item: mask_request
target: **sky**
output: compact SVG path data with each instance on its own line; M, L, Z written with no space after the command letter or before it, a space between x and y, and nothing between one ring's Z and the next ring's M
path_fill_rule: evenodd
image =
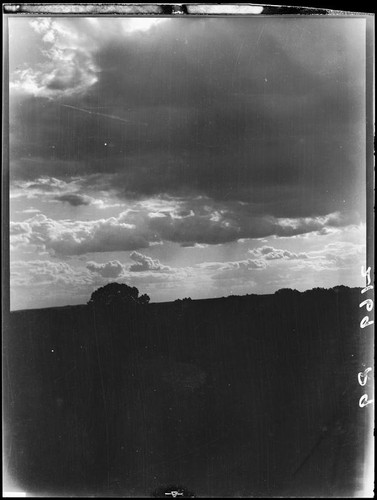
M297 17L130 18L124 17L9 17L11 304L12 310L86 303L94 289L114 281L135 286L157 303L187 297L197 299L235 295L272 293L281 288L307 289L340 285L363 286L360 268L365 262L365 170L365 20L356 18L321 18Z

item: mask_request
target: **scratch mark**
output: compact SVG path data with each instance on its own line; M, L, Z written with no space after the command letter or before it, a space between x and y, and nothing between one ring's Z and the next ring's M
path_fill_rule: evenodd
M233 67L232 76L232 87L233 89L234 79L234 74L237 66L238 66L241 53L245 44L245 41L243 41L240 46L238 51L236 60Z
M262 36L265 28L265 25L263 25L257 40L256 46L258 47Z
M90 109L82 108L66 104L62 104L63 107L69 108L75 110L92 115L102 116L103 117L108 118L119 121L125 123L130 123L130 120L119 117L118 116L92 111ZM139 122L144 125L148 125L148 124L144 122Z
M263 25L259 34L256 42L255 49L257 49L259 46L259 44L265 28L265 25ZM253 52L252 50L248 61L248 64L249 66L252 60L252 59L256 57L256 50L254 50ZM255 80L257 78L256 76Z

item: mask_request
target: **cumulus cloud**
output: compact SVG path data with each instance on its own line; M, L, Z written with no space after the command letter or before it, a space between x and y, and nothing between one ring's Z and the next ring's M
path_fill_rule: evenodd
M88 270L92 272L100 275L105 278L118 278L123 274L125 270L125 266L120 263L121 262L114 260L116 261L110 261L106 263L99 264L93 261L87 262L86 266Z
M131 265L122 263L116 260L100 263L93 261L86 262L86 267L90 272L91 276L97 276L107 281L116 280L137 286L145 287L153 284L162 286L173 286L181 284L196 275L199 270L194 267L173 267L162 265L159 260L137 252L131 252L129 258L137 263Z
M255 276L255 272L265 270L267 266L266 262L261 259L245 259L247 260L224 262L204 262L198 266L200 269L211 273L211 280L218 282L222 281L229 284L243 283L248 282L250 285L255 284L252 278Z
M58 201L65 202L66 202L72 206L75 206L88 205L91 203L92 199L88 196L74 193L68 193L58 196L57 195L54 199Z
M12 225L13 230L19 233L23 238L22 242L60 256L77 255L95 252L118 251L132 250L149 246L148 240L143 232L143 228L125 220L127 214L122 214L117 218L113 217L90 221L53 220L42 214L39 214L24 222L22 226L18 223ZM17 245L18 241L13 239L12 244Z
M302 234L306 232L321 231L329 227L340 227L345 225L355 218L355 214L345 212L343 213L337 211L332 213L319 216L311 217L285 218L278 218L277 222L280 229L280 234L281 236L297 234Z
M204 262L190 266L180 267L172 267L161 264L158 259L133 251L128 257L136 262L135 264L127 265L117 261L110 261L103 263L99 263L92 261L87 262L86 267L90 272L91 276L98 276L106 280L116 280L140 287L158 286L175 290L177 296L181 296L184 290L196 288L198 282L202 283L203 289L209 290L220 282L236 285L236 280L251 285L255 283L252 279L256 272L266 269L268 263L258 259L249 259L237 261L215 262Z
M326 244L321 250L319 250L308 252L308 260L297 263L297 269L306 267L310 267L318 271L322 271L326 270L339 272L348 270L353 271L364 265L366 257L366 247L365 243L338 242Z
M249 270L262 269L266 268L266 264L263 260L259 259L245 259L247 260L224 262L204 262L198 265L200 269L212 271L218 271Z
M42 197L46 200L74 192L79 189L79 180L76 178L68 180L59 179L55 177L46 176L42 176L31 180L20 180L12 182L10 188L10 197L14 199L24 197L28 199L36 199Z
M153 206L152 218L149 212L149 225L150 229L160 235L161 239L179 243L183 246L193 246L197 244L218 244L250 238L261 238L273 235L279 237L288 237L313 232L318 232L359 222L359 215L351 212L343 214L336 212L322 216L291 218L275 217L270 215L266 215L251 203L217 202L206 197L200 196L193 199L181 199L163 203L144 206L150 210Z
M198 210L191 215L183 217L179 217L169 214L164 217L155 217L151 219L150 224L151 229L157 232L163 240L167 240L183 244L187 246L197 243L202 244L218 244L236 240L239 236L240 230L238 224L224 217L214 219L211 210L205 208L202 210Z
M76 31L56 20L48 18L37 18L30 21L30 25L41 38L44 43L43 55L44 60L33 67L29 66L16 70L11 81L11 90L38 97L51 98L78 94L83 92L97 82L98 69L94 61L90 46L84 35L80 37Z
M91 282L89 274L84 271L75 269L66 262L60 262L45 260L34 260L30 261L16 261L11 263L11 286L32 286L55 285L76 287L85 285Z
M40 210L39 209L31 208L33 207L26 209L23 210L18 212L18 213L29 214L33 214L40 213Z
M32 237L31 232L31 228L28 222L11 222L9 227L10 241L10 249L13 250L17 248L21 248L23 247L27 250L31 250L29 242L31 237Z
M303 252L293 252L288 250L278 249L271 246L265 246L249 250L248 253L257 258L268 264L274 261L274 266L280 266L289 261L289 268L291 272L306 270L324 271L326 269L330 271L339 272L347 270L353 272L365 261L366 250L363 242L356 243L347 241L339 241L334 243L326 243L320 249ZM347 231L342 236L346 239ZM322 237L318 233L317 237Z
M20 222L10 222L10 235L13 236L17 236L29 233L30 229L29 223L25 222L26 223Z
M88 253L101 252L139 250L164 241L179 243L183 246L208 245L216 245L247 238L252 239L275 235L276 237L299 235L311 232L319 234L321 229L337 227L353 219L342 220L337 213L322 217L283 220L270 217L247 217L247 212L238 212L234 210L216 210L211 206L206 205L202 206L198 205L187 215L178 218L174 216L175 208L168 211L158 212L160 216L151 218L149 210L137 204L114 217L83 221L77 220L58 220L52 219L41 213L20 223L11 223L12 241L13 248L19 244L30 245L57 255L79 255ZM264 254L255 253L258 258L264 255L266 259L291 259L305 257L278 251L271 251ZM158 264L139 260L133 270L141 270L143 265L158 266ZM80 203L75 198L73 203Z
M133 252L130 254L130 258L135 261L135 264L132 264L129 269L132 272L157 271L166 272L171 272L173 268L161 264L158 259L153 259L150 257L145 255L138 252Z
M179 218L173 215L177 212L165 212L153 217L150 221L149 226L151 230L159 235L161 239L179 243L183 246L193 246L197 244L204 244L215 245L245 239L251 239L264 238L269 236L284 237L290 237L315 232L320 235L325 231L359 222L359 215L354 213L342 214L336 212L322 216L291 218L274 217L270 215L265 215L256 211L253 204L217 203L205 198L180 203L181 211L185 208L184 212L190 214Z
M124 207L125 204L114 198L114 194L111 190L105 191L101 190L100 194L102 198L94 197L84 193L86 179L78 177L72 177L65 180L47 176L42 176L31 180L16 180L11 182L10 189L10 199L35 199L46 202L57 202L66 203L73 207L88 206L90 205L96 208L101 209L120 207ZM41 211L33 208L21 212L23 213L36 213Z
M268 260L280 260L282 259L287 260L308 259L308 254L304 252L295 253L288 250L279 249L269 246L265 246L258 248L249 250L249 253L256 257Z

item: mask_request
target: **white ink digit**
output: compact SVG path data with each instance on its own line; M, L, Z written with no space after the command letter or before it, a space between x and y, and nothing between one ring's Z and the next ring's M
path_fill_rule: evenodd
M363 265L361 271L362 276L366 278L366 286L362 289L361 294L373 289L373 285L371 285L371 267L368 267L366 272ZM362 372L358 372L358 382L360 386L365 386L368 381L368 374L373 368L369 367ZM367 311L369 312L373 311L374 303L372 299L367 299L359 304L360 309L365 306ZM365 394L360 397L359 402L359 407L362 408L367 406L374 402L368 398L368 394ZM363 329L374 324L374 321L369 319L369 316L366 316L361 320L360 325L361 329Z
M365 386L367 382L368 378L368 374L372 369L373 368L369 367L363 372L359 372L358 375L358 381L361 386Z
M369 316L365 316L361 321L360 323L360 327L363 329L370 325L374 324L374 322L373 320L369 321Z
M359 405L361 408L366 406L374 402L372 401L374 400L369 400L367 394L365 394L360 398L359 403Z
M366 300L361 303L360 303L359 307L367 306L366 307L366 308L369 312L372 311L373 307L373 300L371 299L366 299Z
M371 267L367 267L369 268L365 271L364 270L364 266L362 266L361 271L362 276L367 278L367 285L370 285L371 279L370 275Z

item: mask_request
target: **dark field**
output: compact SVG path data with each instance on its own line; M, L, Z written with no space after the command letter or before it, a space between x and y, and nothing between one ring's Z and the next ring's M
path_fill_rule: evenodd
M152 496L158 489L173 485L187 488L198 497L303 496L354 496L360 487L368 408L359 409L358 402L365 389L358 384L357 377L370 357L367 334L360 332L360 290L341 287L336 290L315 290L303 293L282 291L274 295L237 297L147 305L137 310L99 310L86 306L12 312L7 320L4 335L4 369L5 463L7 472L24 491L37 494L66 495Z

